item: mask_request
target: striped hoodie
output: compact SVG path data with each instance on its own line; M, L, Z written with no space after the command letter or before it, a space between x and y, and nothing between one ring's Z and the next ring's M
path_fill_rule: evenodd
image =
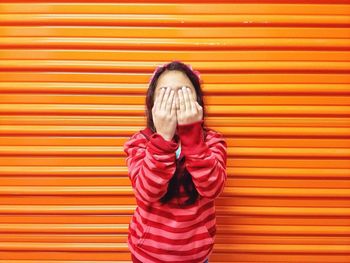
M226 171L227 145L222 134L206 127L206 138L201 126L204 119L190 124L178 125L176 131L181 144L181 152L179 158L180 170L187 169L199 194L199 199L191 206L179 207L181 203L188 198L182 185L178 197L172 199L164 205L158 201L167 191L168 184L176 169L176 152L180 146L174 138L170 141L165 140L161 135L148 128L138 131L124 143L124 151L127 155L126 162L128 169L128 173L136 199L137 206L129 224L129 231L127 243L130 251L136 258L145 263L161 263L165 262L180 263L202 263L210 256L213 250L216 233L216 221L215 200L223 191L227 177Z

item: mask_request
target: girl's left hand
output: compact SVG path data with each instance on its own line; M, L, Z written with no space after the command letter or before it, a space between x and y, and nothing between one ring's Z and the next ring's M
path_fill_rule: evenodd
M182 88L178 90L178 95L176 99L176 110L178 125L181 125L193 123L203 119L203 109L195 99L190 88L183 86Z

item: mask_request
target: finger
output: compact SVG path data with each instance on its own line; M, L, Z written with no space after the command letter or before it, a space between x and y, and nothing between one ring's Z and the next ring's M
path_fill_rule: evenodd
M175 115L176 113L176 100L177 99L173 98L171 110L171 115ZM175 95L175 92L174 93Z
M177 124L179 121L179 119L181 115L181 113L179 105L179 100L177 100L176 103L177 103L176 110Z
M166 107L166 111L170 113L171 111L172 106L173 102L174 95L174 91L175 90L171 89L169 97L167 101Z
M190 102L189 96L188 93L186 86L183 86L182 88L185 102L185 106L187 111L191 111L192 109Z
M201 116L203 116L203 108L196 100L196 105L198 113L200 113Z
M202 107L196 100L195 104L198 111L202 111Z
M192 110L195 111L197 110L197 108L195 104L195 102L196 102L192 93L192 90L191 89L187 87L188 95L189 93L189 98Z
M186 109L184 98L183 93L181 89L180 88L178 92L179 94L179 110L181 111L185 111Z
M157 106L155 106L157 110L160 110L161 103L164 95L165 89L163 86L160 90L160 91L157 97L156 98L155 105Z
M179 109L179 98L178 97L179 95L175 97L175 103L176 109Z
M166 87L166 90L164 95L163 98L161 105L161 110L165 110L166 108L168 97L169 97L170 89L169 87Z

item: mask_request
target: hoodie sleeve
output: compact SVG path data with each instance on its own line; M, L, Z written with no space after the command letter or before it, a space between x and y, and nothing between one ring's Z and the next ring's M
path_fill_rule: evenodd
M160 134L156 133L151 134L149 142L140 132L137 132L124 143L124 152L127 154L126 163L128 167L128 173L134 192L136 199L149 203L158 201L167 191L168 184L176 169L176 165L175 152L178 146L174 139L170 141L165 140Z
M227 153L227 144L222 134L212 130L208 131L206 139L204 139L204 135L201 124L205 120L201 120L190 124L180 125L177 126L177 131L181 141L181 149L185 158L185 164L187 169L192 176L192 179L200 195L207 198L214 199L218 197L223 191L227 177L226 169Z

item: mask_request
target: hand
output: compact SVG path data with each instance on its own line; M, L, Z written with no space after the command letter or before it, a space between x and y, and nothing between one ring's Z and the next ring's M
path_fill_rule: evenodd
M175 98L174 100L175 92L171 88L167 87L166 88L162 88L154 103L152 110L153 122L157 132L166 140L171 141L175 133L177 124L176 112L175 103Z
M183 86L182 88L178 90L178 95L176 99L176 112L178 124L181 125L193 123L203 119L203 109L195 99L190 88Z

